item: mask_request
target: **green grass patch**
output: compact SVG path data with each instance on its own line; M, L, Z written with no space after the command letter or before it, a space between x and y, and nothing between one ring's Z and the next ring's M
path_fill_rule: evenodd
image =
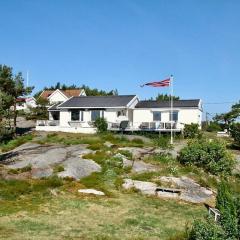
M133 155L130 151L126 150L119 150L118 152L126 157L127 159L132 160L133 159Z
M25 172L27 172L31 171L32 167L31 165L28 165L22 168L13 169L9 169L8 172L10 174L19 174Z
M33 139L33 135L32 134L28 134L28 135L21 136L16 138L16 139L11 140L8 142L4 144L0 145L0 148L2 152L7 152L27 142L32 140Z
M61 172L65 171L64 170L64 167L61 165L55 165L53 169L53 173L55 174Z

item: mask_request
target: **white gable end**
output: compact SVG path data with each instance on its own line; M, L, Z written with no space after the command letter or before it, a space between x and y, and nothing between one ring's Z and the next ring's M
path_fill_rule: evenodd
M69 98L62 93L62 92L57 89L57 90L52 93L48 98L48 99L51 105L52 104L58 102L62 102L67 100Z

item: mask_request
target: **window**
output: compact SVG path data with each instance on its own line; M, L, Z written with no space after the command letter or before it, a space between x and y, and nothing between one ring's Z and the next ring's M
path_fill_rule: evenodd
M84 117L84 111L80 111L81 118L80 116L81 121L85 120L84 119L83 115Z
M80 117L80 111L78 110L71 110L71 121L79 121Z
M169 113L170 116L170 121L178 121L178 112L177 111L173 111L172 113L172 117L171 115L171 111L170 114Z
M99 110L92 110L91 113L91 121L95 121L96 119L100 117L101 113L100 115L101 111Z
M161 121L161 112L157 111L154 111L153 114L153 121Z
M126 111L124 110L119 110L117 113L117 117L122 116L126 116Z

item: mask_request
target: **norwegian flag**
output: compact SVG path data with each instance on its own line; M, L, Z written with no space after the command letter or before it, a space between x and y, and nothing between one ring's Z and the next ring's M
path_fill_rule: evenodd
M170 78L157 82L152 82L146 83L140 86L142 87L146 86L157 87L166 87L170 86L171 82L171 79Z

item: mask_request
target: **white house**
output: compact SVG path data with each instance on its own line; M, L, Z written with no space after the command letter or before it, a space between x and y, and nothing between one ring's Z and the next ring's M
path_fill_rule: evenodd
M42 98L49 100L50 105L52 105L56 103L63 102L67 100L71 97L76 96L86 96L85 90L83 89L68 89L64 90L58 89L54 89L56 90L45 90L41 93L39 97Z
M171 111L170 101L139 101L134 110L133 119L133 124L134 128L147 129L162 129L162 131L169 131L172 123L175 131L183 130L185 124L189 124L194 123L199 125L199 128L201 128L202 114L202 104L200 99L194 99L190 100L177 100L173 101L172 116Z
M169 101L140 101L136 95L121 95L119 96L84 96L72 97L62 103L56 103L48 109L49 113L49 120L45 121L41 120L37 122L36 130L51 131L76 132L85 133L95 133L97 129L93 126L93 122L99 117L105 118L108 123L108 129L111 130L137 131L170 131L171 125L174 130L180 132L184 128L184 124L196 123L201 127L202 109L201 102L199 99L195 100L178 100L173 102L173 114L171 118Z
M21 110L26 111L31 108L35 108L36 106L36 99L34 97L30 97L24 98L20 97L22 98L17 98L16 103L16 108L17 110Z

